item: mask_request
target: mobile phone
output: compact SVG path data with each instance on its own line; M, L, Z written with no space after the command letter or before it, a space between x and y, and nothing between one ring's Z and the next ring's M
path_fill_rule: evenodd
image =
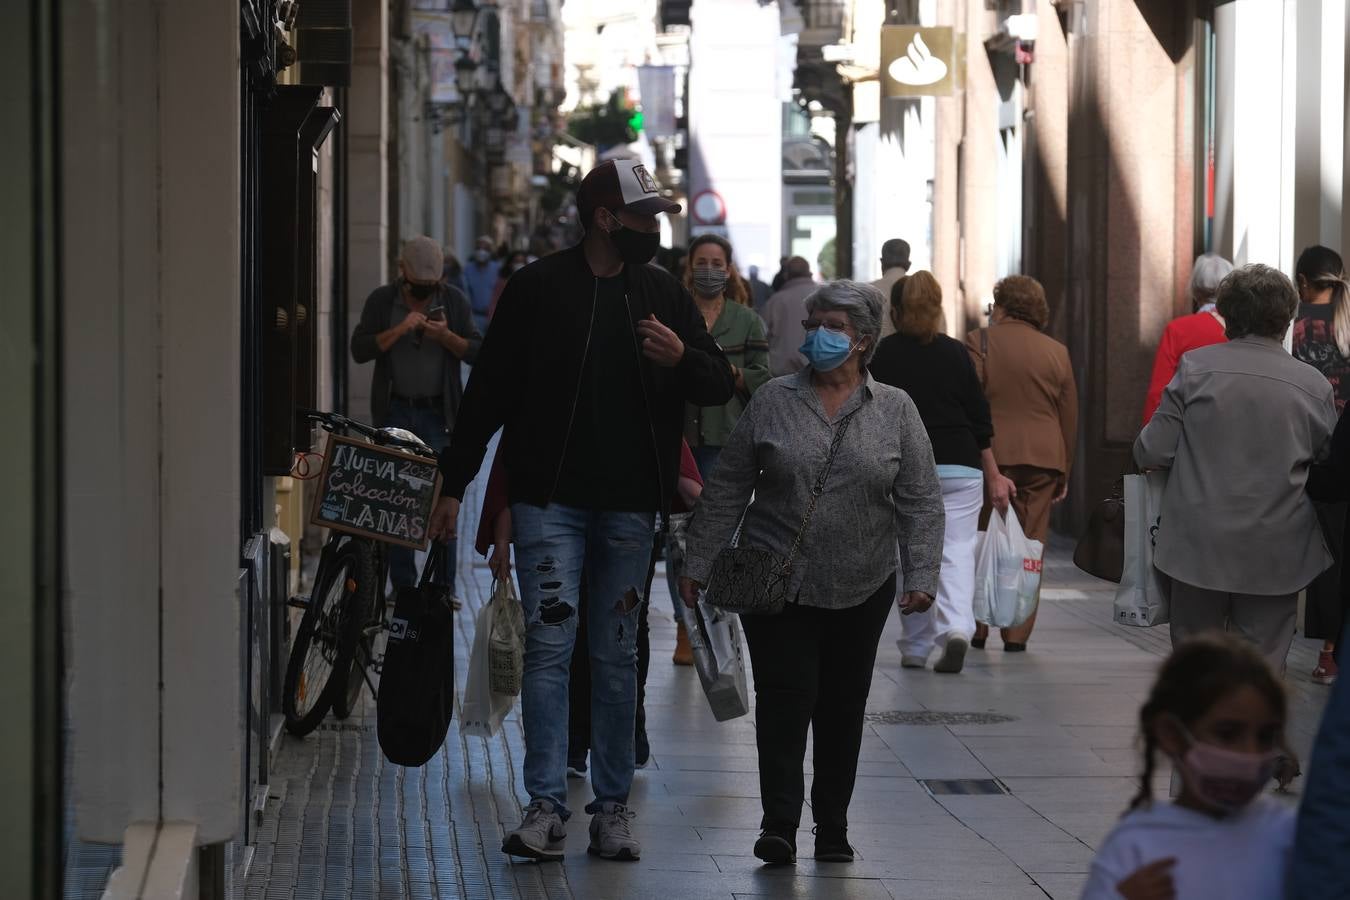
M440 304L433 306L428 310L427 317L429 320L442 321L446 319L445 307Z

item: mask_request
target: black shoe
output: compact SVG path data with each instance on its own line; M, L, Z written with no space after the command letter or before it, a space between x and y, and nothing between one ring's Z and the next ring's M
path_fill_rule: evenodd
M982 650L985 648L986 638L978 637L973 637L969 642L970 648Z
M1025 652L1027 649L1027 644L1024 642L1005 642L1003 648L1005 652Z
M781 832L766 829L755 843L753 852L755 856L770 865L790 865L796 863L796 854L795 841L792 836Z
M635 735L635 767L638 769L644 769L648 764L650 760L650 746L648 738L644 728L639 728Z
M814 830L816 836L814 859L823 862L838 862L842 863L853 862L855 858L855 852L847 840L847 830L843 828L817 826Z

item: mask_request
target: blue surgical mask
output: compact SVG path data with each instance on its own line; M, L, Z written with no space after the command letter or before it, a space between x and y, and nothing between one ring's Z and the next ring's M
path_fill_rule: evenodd
M819 327L808 333L806 339L799 349L816 371L830 371L837 368L845 362L854 348L846 334Z

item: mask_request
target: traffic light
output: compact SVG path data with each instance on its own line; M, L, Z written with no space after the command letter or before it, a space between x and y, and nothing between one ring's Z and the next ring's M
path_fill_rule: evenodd
M643 128L643 113L638 109L631 109L631 113L626 124L635 137L641 133Z

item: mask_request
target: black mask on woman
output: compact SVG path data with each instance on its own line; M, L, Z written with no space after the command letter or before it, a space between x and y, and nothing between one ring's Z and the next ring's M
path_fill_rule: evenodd
M608 232L608 236L614 244L621 258L625 263L637 265L646 264L652 260L660 246L660 232L642 232L623 225L617 230Z

